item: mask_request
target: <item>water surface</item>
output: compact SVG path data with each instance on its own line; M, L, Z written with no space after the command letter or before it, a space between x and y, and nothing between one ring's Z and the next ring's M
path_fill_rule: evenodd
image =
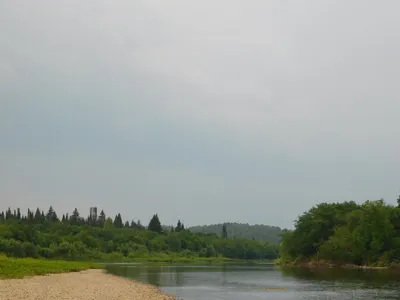
M333 269L313 269L301 268L281 269L271 264L234 264L212 265L153 265L149 264L125 265L107 265L107 270L114 274L159 286L164 292L175 295L185 300L238 300L271 299L281 300L290 299L339 299L343 300L350 299L400 299L400 273L386 270L355 270Z

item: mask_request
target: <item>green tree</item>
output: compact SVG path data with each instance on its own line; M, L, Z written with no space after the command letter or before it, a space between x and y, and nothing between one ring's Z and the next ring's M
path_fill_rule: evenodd
M73 225L79 225L80 221L80 216L79 212L77 208L75 208L70 218L70 223Z
M148 230L155 232L160 233L162 232L162 228L161 223L159 219L157 214L155 214L150 221L148 226Z
M184 226L179 219L176 228L175 226L175 231L178 232L182 231L184 230Z
M52 206L50 206L48 211L46 215L46 220L50 222L54 222L58 221L58 219L57 215Z
M104 227L105 219L106 221L106 216L103 210L102 209L99 215L98 222L100 227Z
M114 222L114 226L117 228L121 228L123 227L123 223L122 218L119 212L115 217Z

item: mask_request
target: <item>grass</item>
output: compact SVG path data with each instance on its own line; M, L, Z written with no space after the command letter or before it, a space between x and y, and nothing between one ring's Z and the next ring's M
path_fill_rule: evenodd
M22 278L27 276L42 275L53 273L78 272L84 270L97 268L95 269L103 268L102 264L97 264L85 262L74 262L70 261L50 260L43 259L23 258L10 258L4 255L0 255L0 279Z

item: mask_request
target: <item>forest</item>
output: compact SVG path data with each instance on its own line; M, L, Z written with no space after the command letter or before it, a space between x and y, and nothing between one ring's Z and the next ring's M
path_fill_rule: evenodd
M322 203L315 206L303 214L296 220L294 230L285 230L282 235L282 242L280 246L281 260L294 262L307 261L317 261L324 260L339 265L344 264L378 266L386 266L400 261L400 196L397 206L387 204L383 200L369 201L360 204L350 201L339 203Z
M215 234L194 233L186 229L183 223L178 221L175 227L163 227L157 214L155 214L146 227L139 222L122 221L121 214L117 214L114 218L107 217L103 210L97 217L97 210L86 218L82 217L76 208L71 215L67 214L59 217L54 209L51 207L45 212L39 208L34 211L29 209L26 214L21 213L20 209L10 210L0 213L0 252L12 257L25 257L73 260L108 261L128 261L152 259L188 258L265 259L276 259L279 254L279 247L271 243L240 238L228 238L225 232L221 237Z

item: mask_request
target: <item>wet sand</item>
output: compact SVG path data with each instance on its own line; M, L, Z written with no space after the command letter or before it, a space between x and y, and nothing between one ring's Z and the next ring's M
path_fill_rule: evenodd
M156 287L105 273L103 270L88 270L80 272L59 274L52 274L44 276L37 276L20 279L12 279L0 280L0 299L5 300L102 300L175 300L175 297L165 295Z

